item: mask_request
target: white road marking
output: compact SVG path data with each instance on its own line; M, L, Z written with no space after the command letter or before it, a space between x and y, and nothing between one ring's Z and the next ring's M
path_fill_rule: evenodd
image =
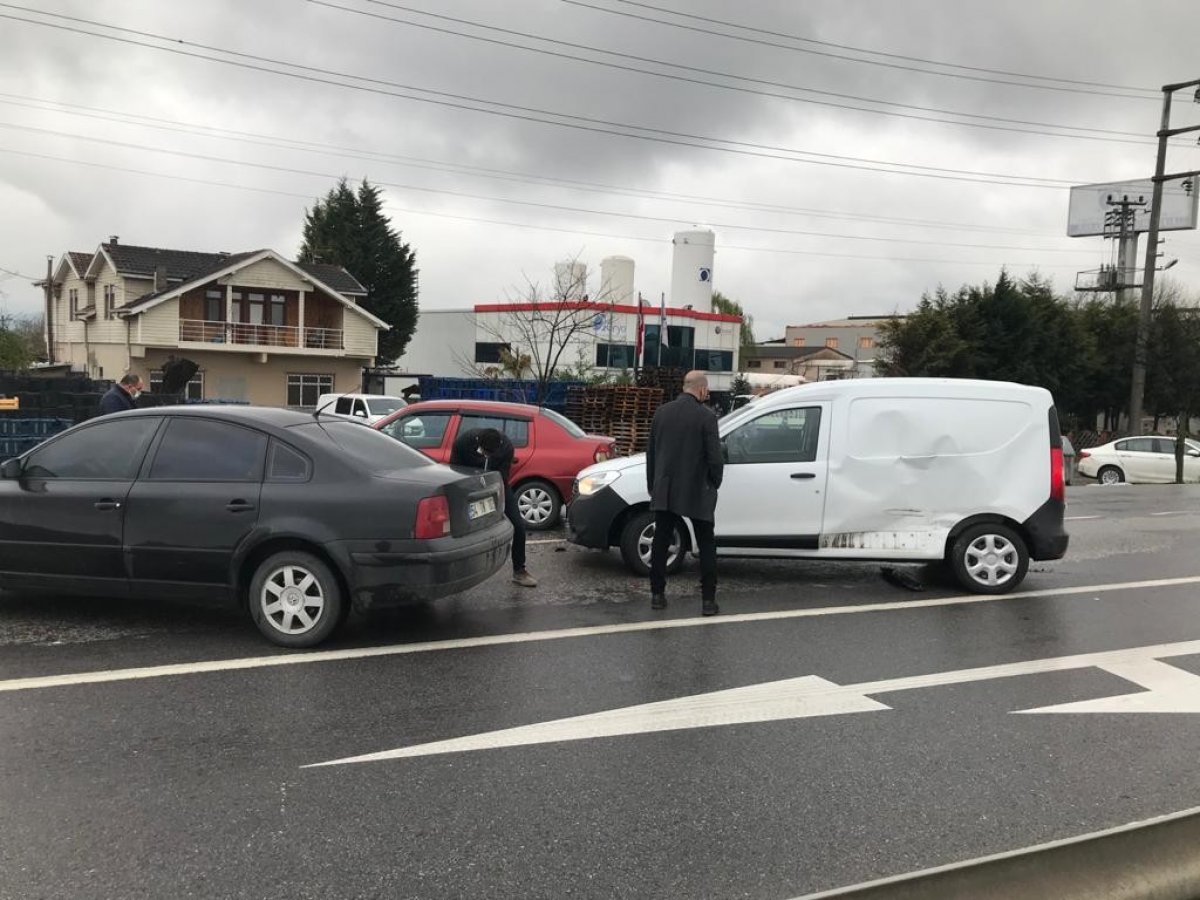
M527 545L548 544L557 544L566 542L565 537L560 539L549 539L527 540Z
M980 604L1009 600L1094 594L1126 590L1143 590L1200 584L1200 575L1176 578L1067 587L1017 592L1001 595L970 595L853 605L722 615L718 617L654 620L598 626L590 626L353 649L281 653L272 655L11 679L0 681L0 693L5 692L293 665L384 657L431 652L694 627L708 627L779 620L887 612L901 612L949 606Z
M974 858L936 867L804 895L792 900L830 900L861 891L893 886L923 877L969 868L977 865L1005 860L1133 831L1190 817L1200 814L1200 807L1195 807L1111 828L998 853Z
M1099 515L1089 515L1085 516L1073 516L1065 517L1065 521L1079 521L1099 519L1103 517Z
M1190 511L1165 511L1161 512L1156 512L1148 514L1152 517L1177 516L1188 515L1194 514Z
M1200 712L1200 677L1158 661L1159 657L1200 654L1200 640L1027 661L841 686L812 675L606 711L311 764L301 768L311 768L577 740L885 710L891 708L872 699L870 695L1042 673L1098 667L1146 689L1142 693L1022 711L1027 713L1090 712Z

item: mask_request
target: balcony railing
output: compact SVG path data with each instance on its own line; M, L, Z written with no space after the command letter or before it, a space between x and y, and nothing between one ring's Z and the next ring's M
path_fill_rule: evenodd
M179 320L179 341L185 342L299 348L329 350L344 350L343 331L338 329L267 325L198 320Z

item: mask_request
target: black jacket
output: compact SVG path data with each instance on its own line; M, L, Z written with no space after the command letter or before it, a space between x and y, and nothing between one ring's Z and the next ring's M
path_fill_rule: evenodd
M723 478L723 460L716 416L695 397L686 393L661 407L654 416L647 453L647 479L652 511L668 511L687 518L710 522L714 520L718 489Z
M136 409L136 404L131 395L119 385L114 384L101 398L99 406L99 414L102 415Z
M505 485L509 484L514 455L514 447L508 437L501 433L501 444L499 450L489 458L482 455L479 451L479 437L485 429L471 429L457 436L452 448L449 465L500 472Z

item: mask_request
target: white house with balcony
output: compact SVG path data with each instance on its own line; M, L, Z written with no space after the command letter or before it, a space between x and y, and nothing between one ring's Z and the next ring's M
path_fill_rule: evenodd
M187 389L189 399L227 399L273 406L311 407L321 393L358 390L364 367L375 365L379 332L389 326L358 304L368 292L350 273L338 266L294 262L269 249L238 253L205 253L123 245L115 237L92 253L64 253L50 281L38 283L45 289L47 343L52 363L66 364L93 377L114 379L129 371L140 373L153 390L169 357L187 357L200 367Z

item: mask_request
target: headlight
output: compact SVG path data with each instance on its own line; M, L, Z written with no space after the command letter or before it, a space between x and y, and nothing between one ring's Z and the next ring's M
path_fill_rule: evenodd
M600 490L616 481L620 476L620 472L614 471L606 471L583 477L577 481L577 491L580 496L588 496L596 493Z

